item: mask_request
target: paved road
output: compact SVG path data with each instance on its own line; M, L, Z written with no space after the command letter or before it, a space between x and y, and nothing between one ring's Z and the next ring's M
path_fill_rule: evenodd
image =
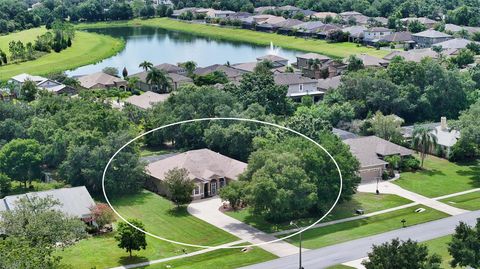
M224 214L218 210L222 204L221 199L217 197L213 198L205 199L195 201L190 204L187 209L190 214L209 223L242 239L253 244L258 244L272 241L278 239L272 235L267 234L236 219ZM259 247L280 257L282 257L294 254L298 252L298 247L284 241L278 241L273 243L261 245Z
M459 221L463 221L471 225L475 225L477 217L480 218L480 210L461 214L439 220L417 225L410 227L347 242L339 244L305 252L303 256L303 265L305 269L319 269L366 257L371 248L372 244L379 244L398 238L405 240L409 238L421 242L448 235L453 233L455 228ZM298 255L291 255L267 262L245 267L243 269L298 269Z

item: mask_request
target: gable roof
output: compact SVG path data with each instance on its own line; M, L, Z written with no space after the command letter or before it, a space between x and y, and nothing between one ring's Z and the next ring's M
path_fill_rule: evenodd
M316 60L314 59L323 60L327 60L332 59L329 57L321 54L315 53L307 53L305 54L295 56L298 58L305 59L309 60L310 59Z
M243 71L248 72L253 72L257 64L257 62L247 62L245 63L240 63L234 64L230 67Z
M438 53L434 51L430 48L425 48L427 49L417 49L406 51L393 51L384 57L385 60L390 60L397 56L403 57L405 60L410 61L419 62L423 59L427 57L435 59L438 58ZM449 56L457 52L459 50L455 49L445 49L440 53L445 56Z
M330 78L322 79L318 79L317 86L318 89L321 90L325 90L334 89L338 88L341 83L341 75L337 76L335 76Z
M115 83L126 83L126 81L120 78L101 72L91 74L87 75L77 78L81 86L88 89L98 84L108 86L112 86L117 84Z
M194 81L190 78L176 73L167 73L168 77L170 77L171 78L173 83L186 82L192 82ZM148 74L148 71L144 71L128 76L131 77L136 77L141 81L145 83L146 83L146 78Z
M160 70L162 70L168 73L178 73L185 72L185 69L179 66L167 63L163 63L154 67Z
M144 109L148 109L152 107L154 105L158 103L166 101L170 95L171 94L160 94L150 91L146 91L148 92L145 92L140 95L134 95L127 98L124 102L135 106Z
M268 55L262 56L257 58L257 61L262 61L266 60L274 62L284 61L288 61L288 59L282 57L277 55L270 54Z
M147 174L160 180L164 180L167 172L175 168L183 168L188 171L190 179L207 179L213 176L226 177L235 180L247 168L247 164L242 162L207 149L200 149L198 150L192 150L163 159L149 164L146 168Z
M304 22L304 23L293 26L293 28L297 29L300 31L314 32L319 28L325 25L323 22L319 21L311 21L307 22Z
M338 14L334 12L317 12L313 14L313 18L314 17L321 19L324 19L329 16L333 18L337 16Z
M411 35L417 37L435 38L444 38L451 37L451 35L444 33L432 29L428 29L424 31L417 33Z
M316 84L317 80L302 76L301 74L291 73L276 73L274 76L274 80L276 84L281 85L287 85L306 84Z
M408 31L402 31L400 32L395 32L389 35L387 35L383 37L380 39L381 41L390 42L408 42L413 41L412 37L412 33Z
M440 46L445 49L459 49L466 48L468 44L473 43L480 44L479 42L477 42L462 38L455 38L446 41L435 44L435 46Z
M39 76L30 75L25 73L22 73L11 78L11 80L13 80L20 83L23 83L28 80L31 81L35 82L37 85L49 79Z
M426 17L408 17L410 18L406 18L400 19L401 22L406 23L410 23L414 21L417 21L421 23L422 24L433 24L437 23L437 21L430 19Z
M17 195L7 196L0 200L0 211L13 210L15 209L17 200L22 197L29 199L33 196L44 198L50 196L59 201L61 205L55 207L55 209L59 210L68 215L77 217L81 218L85 218L90 216L90 208L96 204L85 187L84 185L79 187L57 189L45 191L37 192L30 192L25 194Z
M356 54L355 56L362 60L364 66L367 67L384 66L388 64L389 62L386 60L379 58L363 53L359 54ZM348 62L348 58L345 58L344 61L345 64L349 63Z
M345 143L350 146L350 150L354 156L358 159L361 165L361 168L386 164L386 162L379 157L384 156L396 155L405 156L411 155L413 151L383 139L376 136L368 136L364 137L352 138L344 140L344 144Z
M353 26L347 27L342 29L342 32L347 33L347 32L353 37L363 37L364 33L367 29L365 26L359 26L355 25L357 26Z
M287 20L274 24L275 27L284 28L290 28L296 25L298 25L303 23L305 22L295 19L287 19Z
M211 73L215 71L220 71L224 72L229 79L235 78L243 75L245 72L235 68L224 65L219 64L215 64L213 65L209 65L211 66L197 68L194 72L197 75L206 75Z
M374 27L370 28L364 31L367 32L389 32L393 31L389 29L384 27Z

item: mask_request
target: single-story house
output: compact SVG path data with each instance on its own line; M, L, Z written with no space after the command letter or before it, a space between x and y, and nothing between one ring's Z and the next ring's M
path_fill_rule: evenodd
M150 178L147 182L147 188L159 194L168 196L168 189L164 182L166 173L174 168L185 169L188 171L188 177L194 182L195 186L192 195L192 199L199 199L214 196L218 194L219 189L229 184L232 180L237 180L239 175L245 171L247 164L208 149L201 149L197 150L193 150L171 156L147 165L146 171Z
M150 108L156 104L159 103L166 101L170 95L171 94L159 94L154 92L148 91L146 92L145 92L140 95L133 95L124 100L124 103L129 104L141 109L145 109L145 110Z
M86 222L91 222L91 208L96 205L85 186L78 186L80 187L64 188L51 190L38 192L31 192L24 194L7 196L0 200L0 212L5 211L10 211L15 209L18 199L23 198L32 199L32 197L37 197L42 198L51 197L59 201L60 205L53 207L70 216L78 218Z
M317 28L316 29L316 37L320 39L326 39L331 31L335 30L339 30L342 28L334 24L325 24Z
M392 34L393 31L387 28L383 27L371 27L373 28L366 29L364 32L364 41L369 42L377 41L381 39L383 37Z
M360 25L367 25L369 22L369 17L362 14L358 12L354 11L349 11L345 12L339 13L339 15L345 23L347 23L351 20L354 20L355 24Z
M384 36L379 39L380 42L384 42L402 44L406 44L407 48L412 48L414 43L415 43L413 40L412 33L408 31L402 31L398 32L394 32L388 35Z
M259 62L248 62L244 63L239 63L231 65L232 68L245 72L253 72L258 63Z
M202 76L207 75L215 71L220 71L225 73L229 81L234 82L240 82L240 81L242 77L246 72L229 66L217 64L215 64L210 66L197 68L194 72L194 74Z
M470 35L475 33L480 32L480 27L461 26L447 23L446 25L445 23L445 32L451 33L455 33L459 32L463 30L466 30Z
M252 13L244 12L236 12L236 13L229 15L228 18L232 20L239 20L247 18L253 16L253 14Z
M180 66L167 63L162 63L162 64L155 66L154 67L154 68L165 71L165 72L170 73L174 73L182 75L184 75L187 73L185 68L184 68Z
M480 43L478 42L462 38L455 38L446 41L435 44L435 46L440 46L444 49L461 49L466 48L468 44L473 43L480 45Z
M138 87L143 91L157 91L157 87L158 86L147 83L147 79L148 71L144 71L128 76L131 77L135 77L139 79L137 83L137 87ZM194 83L192 82L194 81L190 78L176 73L167 73L167 74L171 81L170 81L172 85L172 89L170 90L178 90L181 86Z
M288 86L287 96L299 102L303 96L312 96L316 102L321 99L324 93L323 91L318 91L317 86L317 80L302 76L301 74L291 73L275 73L274 76L274 80L277 85L284 85Z
M101 72L95 73L79 77L78 80L82 88L89 89L108 89L112 88L125 89L127 85L127 81L123 79Z
M288 64L288 59L282 57L277 55L270 54L268 55L262 56L257 58L257 62L268 61L269 61L273 64L275 68L285 66L289 65Z
M416 18L414 17L410 17L408 18L404 18L399 20L405 25L407 25L414 21L418 21L419 22L427 28L433 28L438 22L434 20L424 17L420 17Z
M273 25L275 30L276 30L280 33L284 34L288 34L292 32L293 27L300 24L302 24L305 22L295 19L287 19L287 20L277 23Z
M50 79L39 76L30 75L25 73L12 77L8 82L13 86L14 93L17 97L21 97L21 88L26 81L30 81L34 82L39 89L47 91L56 94L63 94L72 95L77 93L76 89L72 87Z
M360 167L358 172L363 182L369 182L379 180L381 179L383 173L387 167L388 163L384 159L385 157L390 156L397 155L401 157L413 155L413 151L404 147L400 146L376 136L368 136L366 137L361 137L346 139L342 141L348 145L349 145L351 153L357 158L360 164Z
M453 38L451 35L445 33L430 29L426 30L418 33L412 34L412 39L416 42L418 47L425 48L431 47L432 45L449 40Z
M362 40L363 40L365 31L368 30L365 26L351 26L349 27L343 28L342 31L343 32L348 34L348 40L351 42L358 42Z

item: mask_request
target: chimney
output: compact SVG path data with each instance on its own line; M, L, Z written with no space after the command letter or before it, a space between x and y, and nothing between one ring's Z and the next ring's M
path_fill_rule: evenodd
M441 125L441 130L446 131L448 129L447 122L447 118L445 117L441 117L441 123L440 127Z

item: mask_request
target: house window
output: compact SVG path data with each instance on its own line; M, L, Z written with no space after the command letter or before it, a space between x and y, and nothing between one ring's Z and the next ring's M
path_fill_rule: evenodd
M220 188L221 188L225 186L225 180L226 179L222 178L219 180Z
M195 186L194 191L194 195L199 195L200 193L200 186L196 185Z
M216 182L211 182L211 194L214 195L216 194L217 186L217 182L215 181Z
M304 86L305 85L301 84L299 86L299 91L302 92L303 92L304 88Z

